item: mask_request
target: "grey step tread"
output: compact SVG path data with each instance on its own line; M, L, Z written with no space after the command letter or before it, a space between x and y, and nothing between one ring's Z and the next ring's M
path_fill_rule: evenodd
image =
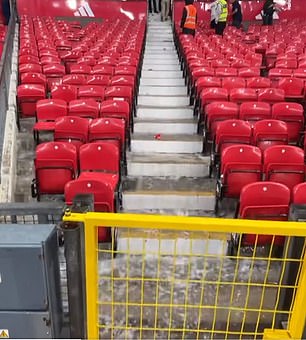
M123 188L124 194L131 194L135 193L139 194L160 195L166 194L170 195L174 194L181 195L186 195L190 196L195 195L205 196L214 194L215 190L216 179L205 178L179 177L175 178L171 177L126 177L123 182Z
M197 120L192 118L188 119L185 118L181 119L167 119L159 120L161 119L143 118L134 118L134 124L141 123L148 123L148 124L152 123L157 124L157 123L164 124L196 124L197 122Z
M180 154L176 153L158 154L152 154L128 152L127 157L128 162L143 163L157 163L170 164L168 163L183 164L187 163L190 164L197 164L201 163L208 164L210 159L209 156L204 156L200 154Z
M162 135L161 136L160 141L169 141L178 142L176 141L183 142L198 142L203 140L203 137L196 134L191 135L189 134L164 134ZM132 140L142 140L146 141L155 140L154 136L152 135L145 134L139 133L133 133L132 136Z
M173 86L165 88L165 87L159 88L161 87L155 86L149 86L141 85L139 89L139 95L152 96L165 96L170 97L175 96L173 97L180 96L187 96L187 88L186 88L182 86Z

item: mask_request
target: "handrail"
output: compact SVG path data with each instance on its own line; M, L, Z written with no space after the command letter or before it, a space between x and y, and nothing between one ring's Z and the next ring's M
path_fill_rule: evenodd
M9 96L10 78L12 69L11 65L12 59L14 42L14 38L16 23L16 13L14 10L11 14L8 26L5 40L2 55L0 62L0 171L2 164L2 157L4 140L5 130L6 117L6 113L9 107L9 102L8 98ZM1 170L0 172L0 183L1 181Z

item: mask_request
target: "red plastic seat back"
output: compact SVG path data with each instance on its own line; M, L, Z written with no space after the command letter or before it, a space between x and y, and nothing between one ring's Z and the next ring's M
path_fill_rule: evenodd
M39 100L44 99L46 95L45 86L38 84L23 84L18 86L17 91L17 96L20 113L21 113L22 117L35 117L36 111L36 102Z
M37 120L40 121L54 121L59 117L66 116L67 114L67 104L64 100L58 99L42 99L44 100L39 100L36 104L36 112Z
M201 101L203 104L207 104L216 101L228 101L228 90L224 88L221 88L212 87L208 88L204 88L201 93L200 95Z
M226 187L225 196L230 197L238 198L240 194L241 190L245 185L256 181L260 181L262 176L262 154L260 149L254 146L246 145L233 145L224 149L221 155L221 173L223 177L223 182Z
M253 123L259 120L266 119L270 119L271 117L271 108L269 104L264 102L245 102L240 105L239 118L250 122Z
M251 144L252 140L252 128L249 122L244 121L236 119L231 119L222 121L217 125L215 141L217 152L221 153L226 147L237 144Z
M68 115L73 116L77 116L85 118L92 118L90 119L98 118L99 114L99 103L97 102L93 99L77 99L69 102L68 109Z
M129 106L128 102L124 101L112 100L106 100L101 103L100 108L100 116L103 117L111 117L124 119L127 127L130 125L130 119Z
M51 90L51 97L54 99L61 99L66 101L67 102L77 99L77 87L72 85L68 85L60 84L62 85L57 85L52 87Z
M75 178L77 173L77 152L75 146L69 143L53 142L46 142L38 145L36 149L36 156L34 161L35 167L36 179L38 191L39 194L64 194L64 187L67 182Z
M304 112L303 107L300 103L286 102L282 102L273 104L272 109L272 118L280 120L286 122L288 131L289 141L290 142L298 143L300 139L301 134L304 129Z
M239 112L239 108L237 104L236 103L228 102L221 102L217 101L215 102L209 103L206 107L205 111L206 113L206 126L212 137L213 139L215 134L218 124L222 121L230 119L238 119Z
M244 78L240 77L227 77L222 80L222 87L227 89L228 90L234 89L235 88L243 88L246 86L246 82Z
M55 141L63 141L74 144L78 150L81 145L86 143L88 139L88 131L89 123L87 119L82 117L74 116L67 116L56 119L55 123L54 138Z
M305 177L304 152L301 148L295 146L285 145L276 145L269 148L265 150L263 160L264 158L264 172L266 180L280 183L284 184L291 190L295 185L304 181Z
M90 173L83 173L78 179L68 182L65 186L65 200L67 205L72 205L73 201L76 195L81 194L93 194L94 198L94 205L95 211L104 212L115 212L114 197L114 192L112 186L106 181L99 180L92 177Z
M280 79L278 83L278 88L283 89L286 97L294 97L303 98L304 85L304 81L302 79L296 78L282 78L284 79Z
M284 145L288 144L288 131L286 123L278 120L269 119L265 120L258 121L254 124L253 131L253 143L257 146L263 151L271 146L278 145Z
M128 102L131 108L132 102L132 88L129 86L110 86L105 89L105 100L124 100Z
M256 182L245 186L242 190L240 195L239 218L261 220L281 220L286 221L288 218L290 199L290 190L283 184L272 182ZM244 235L243 237L242 244L254 246L255 244L259 245L271 244L272 242L276 245L283 245L284 241L284 237L280 236L260 235Z
M84 86L80 86L78 90L78 98L81 99L92 99L100 102L104 100L104 94L105 90L103 86L97 85L82 85Z
M109 141L119 146L121 154L125 151L125 122L123 119L113 118L99 118L91 121L89 127L89 131L88 140L89 142L104 141Z
M232 88L234 89L230 90L230 94L229 96L231 101L236 103L251 102L257 101L257 93L255 89L249 88Z
M295 186L292 191L292 203L295 204L306 204L306 182L302 182L304 183L300 183Z
M120 153L119 149L116 145L103 141L98 141L100 142L88 143L81 146L79 151L80 167L80 172L89 171L96 171L112 173L119 174L120 170Z
M271 86L271 81L269 78L263 77L253 77L247 79L247 87L250 88L257 89L266 88L270 88Z

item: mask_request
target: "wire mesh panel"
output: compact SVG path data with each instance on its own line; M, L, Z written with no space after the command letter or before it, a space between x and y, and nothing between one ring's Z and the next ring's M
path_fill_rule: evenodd
M305 238L301 244L298 256L292 254L292 249L295 245L295 237L287 235L290 230L284 233L285 228L274 230L275 234L288 236L284 239L274 236L268 238L269 242L263 245L259 231L262 226L254 227L254 221L240 221L241 225L235 230L233 221L207 219L179 217L128 217L133 215L118 216L112 221L104 215L87 214L85 224L87 308L88 336L104 339L263 339L265 329L278 330L283 322L287 322L289 333L291 320L294 313L294 299L304 277L301 273L304 268ZM117 225L116 236L109 247L97 243L97 225ZM253 244L245 245L246 233L250 233L250 224L252 224ZM234 244L230 230L236 231ZM239 231L245 223L246 232ZM305 323L305 309L301 315ZM292 276L292 267L296 269ZM216 224L213 229L211 221ZM128 227L122 227L125 222ZM91 321L91 314L95 319ZM205 221L210 221L206 226Z

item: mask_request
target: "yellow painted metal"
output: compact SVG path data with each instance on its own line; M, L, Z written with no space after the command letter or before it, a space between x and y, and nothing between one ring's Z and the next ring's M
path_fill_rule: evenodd
M137 332L137 338L160 338L161 334L165 338L171 339L173 334L180 334L182 338L193 338L198 339L208 336L212 338L216 335L229 339L234 336L242 339L246 337L250 338L279 339L301 338L306 316L306 292L302 288L306 286L306 257L299 259L290 259L289 242L295 236L306 237L306 223L223 219L192 217L125 214L95 213L77 214L67 213L63 220L70 221L83 222L85 226L85 255L87 322L88 339L97 339L101 331L106 331L107 337L115 340L120 331L126 339L131 337L130 331ZM283 235L288 237L281 258L273 255L271 246L268 254L258 256L257 237L252 256L246 256L241 253L241 236L238 246L237 255L227 256L225 252L230 233L247 234ZM99 249L97 241L97 226L114 227L125 241L123 250ZM218 260L218 270L215 277L210 279L204 276L196 277L192 273L195 260L205 263L212 263ZM299 268L299 281L289 285L284 283L285 272L289 263L295 263ZM278 307L282 294L289 289L294 292L295 299L289 311L279 311ZM183 277L177 277L176 273L182 250L182 239L188 243L184 255L186 266ZM98 256L110 256L110 272L98 275ZM156 259L155 276L151 277L146 271L147 256L152 256ZM288 330L276 330L276 320L279 315L286 315L288 320ZM218 241L223 251L218 255L209 253L209 240ZM223 274L224 267L228 266L228 261L234 261L232 280L224 279ZM265 263L263 276L260 281L253 280L256 273L255 268L260 261ZM239 265L244 262L249 263L248 280L240 278ZM117 268L115 256L123 256L125 263L124 274ZM160 297L164 286L169 287L170 296L167 301ZM175 293L176 285L183 286L182 298L179 302ZM195 250L195 243L207 240L201 252ZM278 267L278 282L271 281L271 272ZM179 311L183 316L180 326L175 325L174 319ZM100 282L109 287L104 296L99 288ZM156 250L148 248L147 242L156 240ZM226 329L217 328L220 317L226 324ZM130 325L137 310L139 323ZM269 329L262 330L262 321L270 323ZM207 291L214 287L213 295L207 301ZM195 325L190 329L190 315L194 315ZM240 326L233 330L230 325L240 320ZM135 240L141 240L140 249L135 250ZM136 274L130 273L136 264L140 266ZM170 268L166 277L162 274L165 266ZM106 314L111 319L110 324L102 320ZM165 314L169 320L167 325L160 324L165 318ZM121 315L125 323L118 323L116 319ZM151 324L144 325L144 320L152 318ZM196 299L189 299L198 288ZM239 300L240 290L244 295L244 300ZM124 290L123 296L118 293L118 287ZM208 328L202 325L204 319L209 324ZM145 237L147 231L151 232L151 237ZM226 304L219 303L226 297ZM250 322L255 326L249 331ZM258 294L258 300L253 300Z
M199 231L237 233L263 233L267 235L299 236L306 237L306 223L296 222L266 221L233 219L211 218L198 217L176 216L168 216L140 214L128 214L96 213L91 212L84 214L71 213L68 219L64 217L64 220L75 221L85 221L93 225L106 225L112 227L142 228L149 229L167 230L186 231L187 226L189 231Z
M305 253L303 262L304 262L300 276L298 287L294 301L291 317L289 321L289 332L293 339L299 339L303 333L304 328L306 323L306 294L306 253Z
M292 338L289 334L287 330L276 330L266 329L264 332L263 340L279 340L292 339Z

